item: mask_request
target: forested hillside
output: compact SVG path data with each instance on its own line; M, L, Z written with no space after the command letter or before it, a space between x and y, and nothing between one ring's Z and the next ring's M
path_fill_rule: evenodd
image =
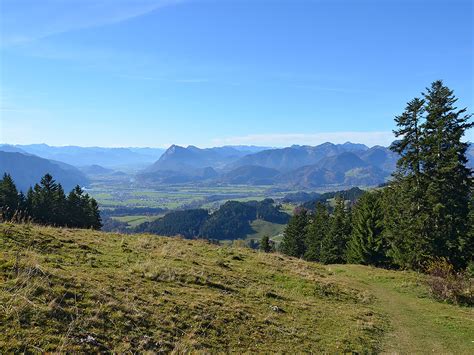
M57 177L66 189L70 189L77 185L84 186L89 183L89 179L79 170L75 167L62 162L44 159L37 156L25 153L15 152L5 152L0 146L0 176L6 173L12 176L17 185L18 189L26 193L29 187L34 185L43 176L48 173Z
M280 211L279 206L275 206L275 202L271 199L267 199L262 201L251 201L247 202L229 201L224 204L216 211L210 214L207 210L201 209L194 209L170 212L163 217L152 222L147 222L140 225L134 230L137 232L144 232L170 236L179 235L189 238L195 238L199 237L216 240L230 240L242 238L253 231L249 223L257 219L280 224L288 223L289 217L287 213Z

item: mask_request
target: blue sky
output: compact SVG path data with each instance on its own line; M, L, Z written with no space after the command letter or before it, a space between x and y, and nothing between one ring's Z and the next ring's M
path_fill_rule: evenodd
M165 147L173 143L185 145L210 146L230 144L252 144L270 146L352 141L372 144L387 144L392 140L393 117L402 111L407 101L418 94L433 80L443 79L460 98L459 105L474 109L473 70L473 2L469 0L425 0L332 1L184 0L0 0L0 99L0 141L13 144L45 143L53 145L110 146L142 146ZM467 139L474 140L471 131Z

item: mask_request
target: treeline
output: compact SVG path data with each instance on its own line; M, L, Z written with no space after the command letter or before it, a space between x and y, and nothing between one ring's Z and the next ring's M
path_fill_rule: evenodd
M295 203L302 203L304 208L308 209L313 210L319 202L323 202L329 199L332 199L338 196L343 197L347 201L354 203L362 194L363 196L364 191L357 187L354 187L348 190L334 191L323 193L309 192L309 193L301 191L294 193L288 193L283 197L282 202Z
M209 212L204 209L188 209L190 210L173 211L154 221L143 223L134 228L136 232L144 232L167 236L181 235L187 238L199 237L202 234L200 233L202 226L209 217Z
M0 209L2 220L29 220L43 225L66 226L76 228L85 228L100 229L102 225L99 209L96 200L85 194L81 188L77 186L66 196L61 184L56 182L50 174L46 174L41 180L40 183L29 189L26 196L21 192L19 192L12 178L9 174L5 174L0 182Z
M305 202L302 206L307 209L314 210L319 202L323 202L329 199L333 199L337 197L341 197L352 205L358 199L363 195L365 191L357 187L353 187L353 188L346 190L337 191L329 192L324 193L313 199Z
M260 219L275 223L286 224L289 219L289 215L281 211L279 207L274 205L274 200L270 199L266 199L262 201L251 201L247 202L229 201L222 205L218 210L211 214L206 209L194 209L171 212L156 221L143 223L135 228L135 231L152 233L156 234L173 236L178 234L188 238L199 237L217 240L240 239L253 231L250 224L253 220Z
M457 109L454 105L457 100L452 91L437 80L428 88L421 98L416 98L408 103L404 112L395 119L398 128L394 132L398 139L390 148L401 156L391 182L379 190L365 193L352 208L346 206L342 197L337 199L334 211L331 215L326 205L319 203L314 210L301 209L290 221L286 229L280 248L283 253L325 263L356 263L423 270L430 261L444 259L458 269L466 267L474 259L474 216L472 188L472 172L467 166L466 150L469 145L461 140L466 131L474 125L465 109Z

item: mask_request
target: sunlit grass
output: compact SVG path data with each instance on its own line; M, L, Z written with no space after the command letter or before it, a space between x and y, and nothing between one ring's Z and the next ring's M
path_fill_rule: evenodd
M428 296L423 275L350 265L333 265L325 266L275 254L267 254L243 248L217 246L204 242L144 235L125 235L84 230L59 229L26 225L0 224L0 348L2 352L95 352L99 351L178 352L194 351L207 352L273 352L282 353L317 352L340 353L345 352L472 353L473 310L437 302Z

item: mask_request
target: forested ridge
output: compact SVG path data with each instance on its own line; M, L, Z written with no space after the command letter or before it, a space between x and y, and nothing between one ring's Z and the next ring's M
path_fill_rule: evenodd
M218 240L240 239L253 231L249 222L259 219L270 222L284 224L288 222L289 216L287 213L280 211L280 207L271 199L266 199L262 201L251 201L247 202L229 201L224 204L217 210L210 214L206 209L194 209L179 211L174 211L155 221L143 223L134 229L138 232L145 232L168 236L180 235L190 238L197 237Z

